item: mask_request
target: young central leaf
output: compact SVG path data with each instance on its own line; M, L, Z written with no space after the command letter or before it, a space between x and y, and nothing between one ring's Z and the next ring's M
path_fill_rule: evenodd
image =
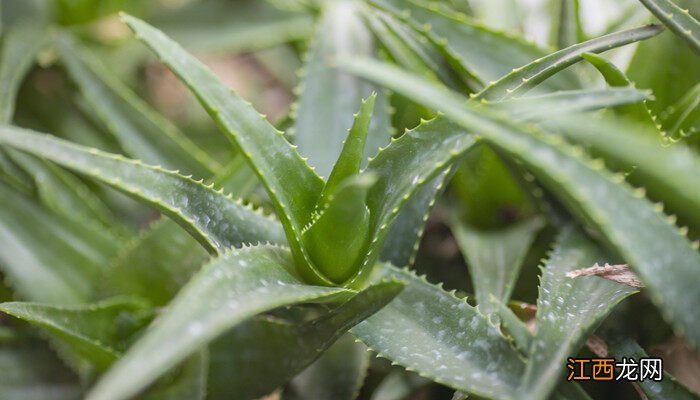
M366 203L367 192L377 179L374 174L359 174L365 145L376 96L374 93L363 101L338 159L322 192L316 208L317 214L309 226L302 234L303 244L308 252L314 268L328 279L339 284L345 282L356 274L364 259L369 238L370 213Z
M364 258L368 242L370 219L369 209L365 202L368 191L376 181L376 175L370 174L364 174L352 177L342 184L328 200L326 207L308 229L303 234L303 242L316 268L328 279L336 283L342 283L355 275Z

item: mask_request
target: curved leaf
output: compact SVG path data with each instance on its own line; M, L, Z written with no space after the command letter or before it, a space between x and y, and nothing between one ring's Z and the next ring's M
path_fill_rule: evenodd
M207 111L240 150L265 187L272 200L286 233L287 238L298 263L305 265L312 265L300 244L301 230L310 220L323 186L323 180L310 169L306 163L286 140L281 132L276 129L247 102L241 98L214 76L210 70L161 32L142 21L127 15L122 15L125 21L136 34L138 38L148 45L160 58L190 89L197 97ZM331 284L325 278L317 274L306 278L318 283Z
M520 389L524 399L547 399L565 374L566 359L577 353L587 338L618 303L630 295L637 292L634 288L596 277L568 278L566 272L607 260L603 252L579 231L567 227L562 233L554 249L542 270L535 323L537 328L529 349L527 366L521 380Z
M87 396L89 400L106 399L125 399L136 394L183 359L232 327L257 314L282 306L300 303L332 301L347 298L352 292L344 289L304 285L296 276L294 263L288 250L270 246L260 246L231 251L206 266L194 276L144 334L110 370L100 379Z
M495 310L491 306L490 296L494 296L501 302L507 302L519 275L522 263L537 233L543 226L543 221L539 219L532 219L502 229L487 231L481 231L458 221L453 221L451 228L457 242L468 263L470 274L474 285L477 303L481 312L488 315Z
M273 238L276 243L284 243L284 237L280 231L277 222L233 200L224 194L191 179L171 171L167 171L93 149L88 149L53 137L14 127L0 127L0 144L12 147L49 160L65 167L103 182L162 211L178 223L211 252L222 252L231 246L258 241L266 242Z
M464 301L405 270L400 270L383 264L375 279L389 278L409 281L407 286L394 300L376 314L357 325L350 331L380 356L441 384L481 396L504 399L516 398L514 387L524 369L524 363L497 330L489 323L488 319Z
M242 324L215 341L211 344L212 362L210 373L209 397L213 399L230 399L232 392L243 398L255 398L271 392L292 378L315 360L334 342L350 328L370 316L390 302L404 286L402 282L391 281L378 283L367 288L336 308L308 321L293 323L285 320L267 317L256 317Z
M477 99L503 100L521 95L543 82L551 76L581 60L584 53L598 53L650 38L662 32L662 28L655 25L648 25L606 35L586 41L548 55L515 69L509 74L504 76L484 89L476 95Z
M87 101L88 106L116 139L129 156L139 159L153 165L160 165L168 169L181 168L189 174L194 174L201 178L207 178L221 166L193 143L171 122L164 118L120 81L102 64L98 58L81 47L68 35L61 35L56 41L56 47L67 70Z
M643 192L633 190L625 184L622 175L610 175L603 166L583 156L580 148L566 145L560 137L517 127L483 110L477 113L468 105L463 97L448 93L419 78L392 67L367 60L349 60L346 67L360 75L382 83L399 93L427 106L438 109L457 124L478 134L506 154L518 159L577 216L595 227L602 235L610 247L617 251L640 276L649 289L652 299L669 322L695 345L700 347L700 314L692 312L700 300L700 289L694 283L700 279L700 255L680 229L659 209L644 198ZM443 160L449 160L454 156L448 151L442 155ZM456 128L453 132L458 138L466 135ZM668 287L676 288L669 292Z
M7 123L11 121L14 113L16 96L23 78L31 67L37 54L47 42L47 33L44 25L36 21L21 21L5 30L2 36L2 52L0 52L0 123Z
M681 39L687 42L696 53L700 56L700 22L691 16L688 9L683 9L672 2L668 0L640 0L640 2Z

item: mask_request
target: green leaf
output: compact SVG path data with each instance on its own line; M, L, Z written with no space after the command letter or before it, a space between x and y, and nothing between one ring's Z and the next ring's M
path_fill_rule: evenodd
M172 371L145 392L140 398L146 400L175 400L179 399L196 400L204 400L207 396L208 388L207 375L209 368L209 357L205 349L196 353L183 362L179 367Z
M391 281L378 283L367 288L336 308L310 320L298 322L292 322L277 318L267 317L259 317L248 320L215 341L211 346L212 362L209 378L209 396L213 399L229 399L232 393L244 398L255 398L271 392L295 376L315 360L332 344L350 328L371 315L391 301L403 287L403 283ZM305 338L300 343L299 338Z
M562 233L542 272L537 306L536 323L537 329L529 349L527 366L521 381L520 391L523 395L522 399L547 399L565 374L566 358L575 355L588 337L619 302L637 291L634 288L597 277L568 278L567 272L590 266L597 262L609 261L599 248L579 231L568 227Z
M223 0L215 0L204 3L194 2L174 10L159 10L151 20L152 24L165 32L187 48L207 53L240 53L268 48L284 43L306 38L312 34L313 19L311 15L298 12L281 11L264 1L251 0L234 2Z
M380 356L443 385L489 398L516 398L514 387L524 369L524 363L497 330L489 323L488 319L464 301L406 270L401 270L383 264L375 279L396 279L408 281L407 286L394 300L376 314L357 325L351 332Z
M646 379L637 383L649 400L673 399L676 400L695 400L700 399L700 395L692 392L675 379L674 377L664 371L662 380L657 382L649 379ZM618 335L606 335L605 340L609 353L620 361L623 357L632 358L638 361L643 358L649 357L644 350L632 339Z
M298 103L295 107L293 133L301 154L309 157L309 161L320 175L328 177L340 153L349 128L353 123L352 114L348 112L374 91L373 85L352 76L336 67L336 60L347 57L370 57L374 52L373 39L358 13L363 3L352 1L327 2L323 8L304 68L303 78L299 88L301 92ZM390 135L389 119L385 96L379 96L374 118L369 128L368 155L374 154L378 146L383 146L389 141ZM365 154L365 145L360 150L360 154Z
M0 344L0 367L3 372L0 376L0 396L5 399L12 400L77 400L82 398L82 390L76 376L74 376L46 345L37 341L27 341L18 343Z
M470 275L474 284L477 303L481 312L487 315L494 311L491 305L490 296L495 296L500 302L507 302L519 275L522 264L526 255L538 232L544 225L542 220L535 218L501 229L489 231L479 230L459 221L453 221L451 225L452 231L459 246L468 263Z
M554 0L558 13L556 21L553 23L552 36L558 49L566 48L582 41L584 36L580 14L579 0Z
M430 381L415 374L400 370L396 370L396 371L389 373L381 382L373 392L370 400L401 400L406 398L416 389L421 386L425 385Z
M636 125L604 119L579 116L570 116L565 119L556 118L543 124L575 142L590 146L608 159L614 160L621 168L634 171L627 180L644 186L652 199L663 201L670 210L678 213L688 222L700 227L700 215L696 212L700 207L700 176L696 172L700 170L700 156L692 149L682 143L671 146L663 146L657 135L652 132L645 133L644 128ZM580 126L583 122L586 126Z
M648 25L642 27L630 29L606 35L581 43L573 45L567 48L548 55L515 69L511 72L496 81L477 94L476 99L503 100L521 95L535 87L552 76L581 60L584 53L598 53L653 37L661 32L662 28L655 25Z
M688 9L683 9L672 2L668 0L639 0L651 12L665 25L679 37L683 40L700 56L700 22L691 16Z
M507 74L513 69L545 56L546 52L532 44L524 42L519 38L489 28L480 23L473 21L465 15L457 12L441 9L437 3L418 0L385 1L381 0L371 3L387 11L425 36L442 51L446 58L451 61L454 68L462 72L463 76L478 81L473 89L478 90ZM579 86L579 80L575 74L567 72L556 77L546 83L549 90L573 89Z
M56 39L56 47L71 77L87 101L87 105L116 139L129 156L140 159L151 165L160 165L168 169L181 168L187 173L202 178L207 178L221 166L193 143L173 124L162 116L115 77L114 73L108 70L97 57L78 45L72 37L65 34Z
M376 98L376 93L372 93L367 99L363 100L360 109L356 115L355 120L343 144L343 147L323 189L319 203L322 208L328 200L328 197L333 196L343 181L359 173L364 157L364 150Z
M302 372L291 383L297 399L336 400L354 400L357 396L364 380L369 363L369 355L366 348L362 343L358 343L352 336L346 334L324 352L319 359Z
M588 89L556 92L550 94L527 96L517 98L488 104L505 110L515 118L525 120L541 120L554 115L588 111L628 105L638 104L650 98L650 92L630 88L619 88L615 89ZM642 111L648 114L643 105L640 104ZM656 133L655 137L660 136Z
M270 246L260 246L231 251L206 266L194 276L144 334L129 350L96 384L86 398L93 400L102 399L123 399L134 395L196 350L201 348L227 330L253 316L278 307L307 302L319 302L340 300L349 296L352 292L344 289L304 285L295 275L293 258L288 250Z
M665 318L693 344L700 345L700 314L691 312L700 301L700 289L693 283L700 279L700 255L674 223L660 210L644 198L643 193L624 184L622 176L609 174L600 164L582 155L582 150L564 143L560 136L520 128L483 110L478 113L472 110L463 97L447 93L420 79L395 68L367 60L348 60L346 67L357 74L382 83L399 93L423 104L440 110L458 125L477 133L504 153L521 161L576 216L592 225L603 237L608 245L618 253L640 276L649 289L652 300L661 310ZM462 130L453 129L454 139L467 136ZM443 160L450 160L454 155L447 151L442 156ZM668 287L676 288L669 292Z
M9 282L21 299L56 304L78 303L87 301L91 297L95 281L106 268L109 258L114 255L119 244L102 231L51 212L40 206L36 201L0 184L0 201L3 205L0 209L0 265Z
M366 170L377 175L377 181L368 193L367 204L370 211L370 233L368 237L372 238L364 263L359 275L353 279L353 284L358 284L364 281L381 252L384 241L394 220L413 194L439 175L475 143L475 139L469 135L453 135L451 124L441 121L428 121L405 133L398 139L393 140L389 146L381 150L370 162ZM443 157L444 153L453 154L448 158Z
M694 132L700 131L700 82L692 88L677 102L668 108L662 115L661 123L668 132L667 136L673 139L683 137Z
M302 233L303 243L315 268L326 278L335 283L339 284L343 283L357 275L365 259L369 238L370 221L371 217L366 201L368 192L378 179L372 172L347 178L329 197L326 204L318 211L319 215L314 220Z
M191 179L161 168L148 166L122 157L108 154L95 149L88 149L53 137L14 127L0 127L0 144L12 147L46 159L107 184L149 205L159 209L179 224L211 252L222 252L230 246L259 241L266 242L284 243L284 238L276 221L242 205L224 194Z
M124 19L140 40L147 44L161 59L189 87L212 117L241 151L266 188L281 221L298 265L311 265L300 243L301 229L309 221L323 186L323 180L312 171L296 151L276 129L244 100L239 97L213 75L211 71L158 30L135 18L125 15ZM317 274L305 277L313 282L330 284L326 278Z
M118 358L122 350L126 347L128 340L145 322L150 313L145 310L143 304L127 299L115 299L99 303L69 306L57 306L48 304L16 302L0 303L0 311L27 322L48 332L50 336L57 339L67 346L70 352L69 360L77 363L80 370L88 366L80 365L86 362L98 370L104 370Z
M46 26L36 21L27 20L13 25L2 34L2 52L0 52L0 123L7 123L11 121L14 113L16 97L23 78L32 66L35 56L45 45L47 41Z

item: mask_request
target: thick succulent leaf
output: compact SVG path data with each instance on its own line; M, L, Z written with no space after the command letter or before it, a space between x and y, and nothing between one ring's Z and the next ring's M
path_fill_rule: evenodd
M309 221L323 186L323 180L310 169L306 163L286 140L280 131L278 131L247 102L241 98L214 76L209 69L161 32L136 18L125 16L123 18L136 34L138 38L148 45L173 72L189 87L212 117L241 151L266 188L284 228L290 245L297 260L301 265L310 265L300 241L302 227ZM329 282L318 274L313 281L324 283Z
M0 367L3 372L0 376L0 398L11 400L43 400L47 399L64 400L77 400L82 398L82 390L76 376L74 376L46 345L40 342L29 341L17 343L0 343Z
M349 129L353 122L352 114L347 111L356 108L363 98L367 98L374 90L372 85L335 67L336 60L348 57L370 57L374 52L373 38L365 26L359 13L362 3L354 1L338 1L325 4L304 68L304 77L300 85L301 94L294 111L295 119L293 129L295 140L301 154L309 157L309 161L320 175L328 177L340 153ZM387 112L384 95L377 100L377 108L369 130L370 144L368 149L370 155L375 152L377 147L385 145L390 137L389 117ZM364 154L364 145L360 154Z
M411 0L391 1L382 0L372 2L379 7L386 10L418 31L423 33L452 61L455 68L462 71L466 76L479 82L474 89L480 89L499 78L509 73L513 69L545 56L546 52L532 44L524 42L519 38L500 32L492 30L482 24L473 21L463 14L440 9L439 5L419 0ZM560 76L556 76L546 83L548 91L577 88L579 80L575 74L566 72Z
M452 231L459 246L467 261L480 311L485 314L489 314L495 310L491 306L490 295L502 302L507 302L517 279L524 259L539 230L543 227L543 220L535 218L501 229L489 231L479 230L460 221L453 221L451 225Z
M51 337L59 340L70 350L72 360L86 361L99 370L104 370L119 357L120 353L126 346L128 340L139 328L145 324L150 313L145 310L143 304L126 299L114 299L104 302L84 305L66 306L57 306L48 304L16 302L0 303L0 311L27 322L48 332Z
M17 23L5 31L2 36L2 52L0 52L0 123L7 123L11 121L14 113L16 96L20 85L25 75L32 66L35 56L47 42L46 25L30 20Z
M688 9L683 9L669 0L640 0L643 5L680 38L688 43L693 50L700 56L700 22L691 16Z
M209 368L209 356L207 350L202 350L189 357L188 359L141 395L139 398L145 400L175 400L179 399L196 400L204 400L207 396L208 385L207 376Z
M597 277L568 278L566 274L578 268L592 265L597 262L607 262L605 254L579 231L567 227L562 233L542 272L536 315L536 331L529 349L527 367L521 381L520 389L524 399L546 399L565 373L566 358L575 354L587 338L618 303L628 296L636 292L634 288Z
M503 100L521 95L535 87L552 76L581 60L581 55L585 53L598 53L653 37L662 31L661 27L654 25L648 25L642 27L621 31L595 38L585 42L576 44L564 49L548 55L515 69L510 73L504 76L477 94L476 98L495 100Z
M233 2L224 0L215 0L204 3L194 2L184 7L168 11L160 11L153 16L151 23L185 46L194 50L210 53L214 52L237 53L262 49L288 42L305 38L311 35L313 23L312 16L304 13L279 10L265 1L250 0Z
M456 389L487 397L514 398L513 386L524 369L524 364L515 351L485 317L464 301L406 270L400 270L382 263L374 279L396 279L409 281L407 285L397 298L376 314L356 326L350 331L380 356L432 380Z
M671 375L664 371L663 376L661 381L655 381L646 379L637 383L649 400L660 400L664 399L685 400L695 400L700 399L700 395L692 392L678 381ZM633 340L629 338L617 335L605 335L605 341L610 355L621 361L622 357L632 358L638 361L642 358L647 358L648 356L644 350Z
M667 131L668 137L673 138L679 138L695 132L700 131L700 82L692 88L679 100L674 105L670 106L662 116L662 124Z
M208 392L211 399L229 399L233 392L243 398L255 398L271 392L295 376L315 360L334 342L350 328L371 315L391 301L404 286L402 282L389 281L373 285L354 296L350 300L312 320L295 323L276 318L266 317L256 317L242 324L215 341L211 346L212 360L210 371Z
M9 283L14 287L19 298L31 301L61 304L85 302L90 298L95 281L107 267L108 259L114 255L118 244L101 230L66 218L51 212L40 206L36 201L8 188L4 185L0 185L0 227L0 264Z
M354 400L357 396L364 380L369 363L369 354L365 346L349 334L341 338L324 352L319 359L306 369L291 382L297 399L340 400Z
M691 312L700 301L700 290L694 283L700 279L700 255L681 230L637 190L633 190L625 184L622 176L610 174L599 164L583 156L581 149L568 145L558 136L517 127L483 110L479 113L474 112L463 97L444 92L418 77L412 76L396 68L367 60L346 60L347 67L356 73L383 84L423 105L438 109L457 124L478 134L506 154L518 159L578 217L592 225L604 238L607 244L622 256L640 276L649 289L652 300L661 310L665 318L695 345L700 345L700 314ZM465 137L463 131L451 130L456 136ZM453 155L446 151L442 160L449 160ZM669 286L677 289L669 292Z
M556 19L553 23L551 36L554 38L553 42L558 49L566 48L582 41L584 36L580 14L580 9L579 0L555 0L557 14Z
M394 265L407 266L413 265L427 220L437 198L443 192L446 182L450 181L452 174L448 172L439 175L416 191L400 211L388 232L380 256L381 261L389 262Z
M87 225L106 228L108 235L112 230L116 233L126 229L120 224L112 213L97 195L83 182L75 176L48 162L12 149L6 149L8 156L26 172L32 176L38 197L45 206L56 213L81 222Z
M376 93L372 93L367 99L363 99L359 110L346 138L343 143L342 149L323 189L319 205L321 208L331 195L332 196L343 181L359 173L362 164L364 159L364 150L376 99Z
M573 141L590 146L608 159L612 159L622 168L635 171L628 179L635 183L643 184L653 199L661 200L673 211L678 213L696 226L700 226L700 216L697 212L700 207L700 170L700 156L692 149L682 143L671 146L663 146L654 131L645 133L644 128L632 124L620 123L605 119L599 119L581 116L570 116L565 122L561 117L544 123L546 126L560 133Z
M266 241L276 237L275 243L284 243L284 235L280 231L277 222L233 200L224 194L191 179L171 171L167 171L93 149L88 149L53 137L14 127L0 127L0 144L12 147L49 160L60 165L98 180L119 190L151 206L158 208L184 228L211 252L222 252L229 247L243 243Z
M29 195L33 195L35 190L31 176L12 160L4 149L0 149L0 180L9 186L10 186L22 193Z
M537 120L546 119L554 115L578 112L582 112L641 103L652 96L648 91L643 91L632 88L609 89L588 89L568 91L561 91L549 94L528 96L487 104L504 109L517 119L530 120Z
M192 142L173 124L162 116L115 77L114 73L108 70L97 57L75 43L74 39L67 35L61 35L56 41L60 56L70 75L87 101L87 105L116 139L129 156L153 165L160 165L168 169L181 168L185 172L203 178L209 177L213 170L219 170L220 166Z
M367 205L370 211L370 236L372 240L369 246L363 267L354 282L361 283L367 276L379 255L392 223L413 194L440 174L473 145L476 139L464 132L460 135L454 133L454 124L443 121L430 121L421 124L413 130L408 131L398 139L393 140L389 146L381 150L370 162L366 171L375 173L378 179L374 186L370 189L367 199ZM445 159L445 153L454 155Z
M639 88L652 89L656 101L649 102L648 106L654 115L661 115L666 109L674 104L687 93L688 89L700 82L700 70L697 66L698 57L684 42L680 40L669 30L650 40L643 41L639 43L626 71L627 76ZM700 6L696 1L690 0L677 2L693 9L696 15L700 15ZM649 60L673 60L673 62L650 63Z
M134 395L189 355L234 326L257 314L282 306L308 302L323 302L347 298L352 292L344 289L304 285L296 276L294 262L288 250L270 246L259 246L230 251L206 266L194 276L144 334L108 372L98 382L88 395L87 399L123 399Z

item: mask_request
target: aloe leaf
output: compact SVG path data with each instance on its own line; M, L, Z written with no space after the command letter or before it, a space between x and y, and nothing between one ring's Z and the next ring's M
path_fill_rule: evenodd
M523 41L519 38L489 28L460 13L441 9L439 5L419 0L404 0L390 4L384 0L371 3L385 10L427 37L433 44L439 48L455 69L462 72L464 76L477 82L474 89L480 90L491 82L509 73L513 69L545 56L547 52L534 45ZM578 78L574 73L565 72L563 75L555 77L547 82L547 89L552 90L573 89L579 87Z
M688 91L687 94L666 110L662 116L662 125L667 129L668 137L675 138L682 137L695 131L700 130L700 82Z
M550 116L554 115L588 111L614 107L638 104L651 97L650 92L629 88L609 89L588 89L556 92L550 94L527 96L493 103L489 102L487 104L504 109L516 119L531 120L545 119ZM646 113L643 104L641 109Z
M77 362L86 361L99 370L104 370L119 357L121 351L126 347L128 337L144 324L144 317L148 316L142 304L126 299L114 299L99 303L69 306L57 306L48 304L16 302L0 303L0 311L29 323L46 331L53 337L65 344L71 353L71 358Z
M406 398L416 389L421 386L428 384L428 380L419 376L418 375L401 370L397 370L388 374L375 389L372 394L370 400L401 400Z
M450 181L453 173L446 172L434 178L415 192L402 208L388 231L379 259L394 265L409 266L414 263L422 235L430 213L436 202L436 198L441 194L445 187L446 183Z
M37 400L49 399L62 400L76 400L82 398L82 390L77 377L72 374L47 346L40 342L29 341L17 343L0 344L0 367L4 371L0 376L0 393L3 398L10 399Z
M49 160L65 167L94 178L150 205L159 209L178 223L211 252L223 252L226 248L246 242L264 241L285 242L277 222L236 202L222 193L175 172L167 171L93 149L87 149L47 135L42 135L25 129L10 127L0 127L0 144L12 147Z
M688 9L683 9L669 0L640 0L640 2L664 24L680 38L688 43L693 50L700 56L700 22L691 16Z
M194 144L173 124L159 114L121 82L92 54L81 48L69 35L61 35L56 41L56 47L65 66L87 101L88 106L116 139L129 156L140 159L152 165L160 165L166 168L182 168L187 172L203 178L209 177L213 170L220 170L220 165Z
M575 354L587 338L618 303L637 291L631 287L596 277L569 278L566 274L572 270L606 260L604 253L580 232L567 227L562 233L542 272L537 308L536 321L537 330L532 340L528 356L529 361L521 381L521 391L526 399L546 399L559 381L565 374L566 358Z
M267 317L257 317L247 321L213 342L211 346L212 360L209 377L209 396L213 399L229 399L232 392L244 398L255 398L271 392L295 376L315 360L350 328L371 315L391 301L404 286L402 282L390 281L375 284L360 292L346 302L314 319L296 323L277 318ZM305 338L301 343L298 338Z
M216 78L207 68L161 32L136 18L125 15L122 17L140 39L150 47L170 69L174 71L198 98L208 112L241 151L266 188L276 209L298 263L302 265L311 265L300 243L301 228L309 221L323 186L323 180L313 172L281 133L247 103ZM326 279L317 273L314 282L328 283Z
M117 233L124 229L117 221L115 217L98 196L93 193L84 183L74 176L50 163L8 148L7 154L33 178L37 194L45 206L55 212L88 225L106 228Z
M629 79L634 82L636 87L650 89L654 92L655 101L647 103L653 115L661 115L666 109L674 104L687 93L688 89L700 82L700 69L696 68L698 57L685 43L681 41L670 31L666 31L653 39L640 42L625 72ZM700 7L692 0L681 2L687 7L694 7L695 12L700 12ZM673 60L673 62L655 63L649 63L648 60Z
M524 370L524 364L517 354L483 315L464 301L405 270L401 270L382 264L375 279L396 279L408 281L407 286L394 300L376 314L357 325L351 332L380 356L434 381L452 388L491 398L515 398L514 386Z
M663 146L652 131L644 135L644 128L635 125L615 122L611 120L590 118L579 116L570 116L566 121L556 118L544 124L575 142L590 146L608 159L612 159L625 169L635 171L627 180L637 183L643 184L651 198L662 201L673 211L677 213L696 226L700 226L700 217L695 210L700 209L700 177L697 173L700 168L700 156L690 148L680 143L673 146ZM579 125L585 123L585 128Z
M360 109L356 115L355 120L345 140L340 154L334 165L322 192L319 204L322 205L335 193L337 187L345 180L359 173L362 164L364 159L364 150L376 98L376 93L374 93L367 98L363 100Z
M352 115L346 111L353 108L374 91L372 85L336 68L336 60L347 57L370 57L374 52L374 45L372 36L364 24L359 12L362 4L354 1L339 1L326 4L323 8L304 68L303 78L299 88L301 92L298 103L295 107L293 133L300 152L309 157L310 162L321 176L329 176L340 153L349 128L353 123ZM390 139L389 117L385 97L380 96L374 118L369 129L369 138L368 151L370 155L375 152L377 147L385 145ZM362 147L361 155L365 153L365 147Z
M143 393L140 397L145 400L168 400L175 399L204 400L207 396L208 385L207 376L209 368L209 355L205 349L194 354L185 361L177 368Z
M693 344L700 345L700 315L690 312L700 301L700 290L692 284L700 278L700 255L684 235L666 215L644 198L643 193L623 184L624 178L607 173L601 165L581 155L581 149L566 145L559 136L519 128L481 110L480 114L473 111L463 97L444 92L431 84L398 69L368 60L349 60L345 67L357 74L381 83L402 94L424 105L439 109L455 123L476 133L508 155L518 159L578 217L591 224L637 273L648 287L653 301L661 310L665 318ZM464 133L457 129L451 131L457 136L464 137ZM442 158L448 161L452 156L448 150ZM668 287L678 288L668 292Z
M57 304L78 303L87 301L91 296L95 281L104 271L110 258L115 254L117 245L111 236L105 234L102 229L97 229L52 213L39 205L34 200L0 184L0 198L3 205L0 209L0 265L8 281L15 290L19 298L31 301Z
M500 302L507 302L517 279L524 259L539 230L543 227L543 221L539 219L531 219L502 229L491 231L481 231L459 221L453 221L451 225L453 233L462 252L466 258L474 285L477 303L481 312L488 315L495 310L491 306L490 296L495 296Z
M47 42L47 34L45 26L35 21L30 20L17 23L5 31L2 36L2 51L0 55L0 123L9 123L13 117L17 92L24 77L32 65L35 57Z
M134 395L183 359L234 326L257 314L282 306L300 303L332 301L347 298L352 292L345 289L305 285L295 275L295 266L289 250L270 246L261 246L234 250L213 261L194 276L144 334L108 372L101 378L88 395L87 399L123 399ZM173 337L173 332L180 333Z
M291 383L297 398L302 399L335 400L354 400L357 396L364 380L369 363L369 355L366 348L362 343L358 343L352 336L347 335L341 338L324 352L319 359L297 376Z
M369 191L367 198L367 205L370 211L370 233L369 237L373 238L369 246L365 260L360 273L351 284L359 284L366 278L372 266L379 256L385 239L394 220L413 194L440 174L474 144L475 139L469 135L453 135L453 125L440 121L430 121L421 124L413 130L408 131L398 139L393 140L389 146L381 150L369 163L366 171L376 174L378 179ZM446 153L454 155L446 159L442 156Z
M664 370L661 381L655 381L646 379L637 383L647 397L651 400L671 399L682 400L695 400L700 399L700 395L692 392ZM648 356L644 350L633 340L629 338L617 335L606 335L605 340L609 353L620 361L623 357L632 358L637 361Z
M238 53L258 50L293 41L306 38L312 34L313 16L300 12L282 11L264 1L241 1L234 3L223 0L216 0L205 3L191 3L184 7L170 11L160 11L153 16L152 24L188 48L208 53Z
M580 14L580 9L579 0L553 0L557 6L557 17L555 22L553 23L552 36L558 49L566 48L580 42L584 36Z
M503 100L521 95L535 87L552 76L581 60L584 53L598 53L653 37L662 31L661 27L654 25L649 25L641 27L630 29L606 35L581 43L573 45L567 48L548 55L515 69L487 87L476 95L476 99Z

